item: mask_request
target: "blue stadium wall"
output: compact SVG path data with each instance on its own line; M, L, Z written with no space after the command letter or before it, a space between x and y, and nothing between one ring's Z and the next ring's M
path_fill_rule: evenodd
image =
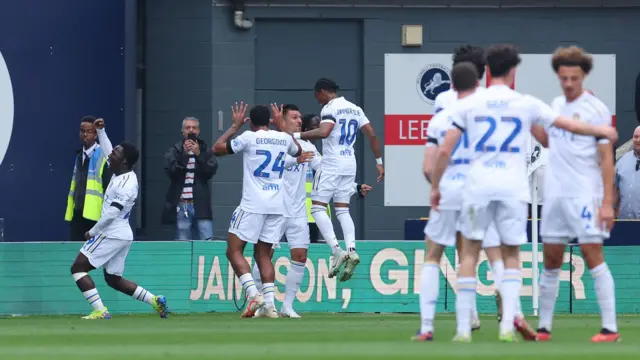
M640 43L637 37L640 32L640 8L531 8L521 9L321 7L298 6L288 7L248 6L246 16L255 22L251 30L240 30L233 27L230 8L208 0L152 0L145 5L146 33L146 56L145 111L148 126L143 130L148 140L145 147L146 170L145 220L150 238L172 239L175 229L159 226L163 197L169 182L162 170L162 155L165 148L178 139L181 118L188 115L201 118L203 137L210 142L218 138L218 111L224 111L223 124L229 125L229 106L234 101L244 100L250 103L278 101L299 103L305 112L319 112L320 108L309 90L318 76L335 77L346 95L362 105L380 136L384 139L383 54L388 53L446 53L465 42L483 45L500 42L516 43L525 53L551 53L558 45L579 44L594 53L615 53L617 57L617 125L623 140L629 139L636 123L633 105L636 77L640 71ZM379 186L363 201L354 200L352 214L358 230L357 238L371 240L395 240L404 238L404 220L428 215L428 208L384 208L382 186ZM220 158L220 166L212 186L216 233L221 236L225 233L233 210L241 198L241 162L237 157ZM373 157L364 141L358 141L356 151L360 158L359 181L374 183L376 177ZM401 45L401 28L402 24L423 24L425 45L417 49L404 49Z
M80 147L79 124L83 115L91 114L107 118L109 133L114 141L122 140L125 133L124 110L124 66L125 0L22 0L0 2L0 50L8 68L12 84L15 112L13 119L3 118L3 122L14 121L8 150L0 166L0 218L4 218L4 236L6 241L59 241L68 239L68 228L63 219L76 151Z

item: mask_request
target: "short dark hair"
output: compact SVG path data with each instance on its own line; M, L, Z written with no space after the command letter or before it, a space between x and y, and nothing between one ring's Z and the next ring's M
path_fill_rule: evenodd
M478 78L482 79L484 75L487 62L486 61L484 48L470 45L466 45L455 49L452 58L454 67L457 63L466 62L471 62L476 68L478 74Z
M453 86L457 92L472 90L477 86L478 78L477 70L474 64L470 62L462 62L455 65L452 70L451 74Z
M561 66L567 66L571 67L578 66L582 69L585 74L589 74L593 66L593 57L581 48L574 45L565 48L559 47L554 53L552 57L552 67L556 74Z
M314 90L315 92L319 92L323 90L327 91L331 93L336 93L338 89L339 91L339 87L333 80L326 78L321 78L316 81L316 82L314 86Z
M137 162L139 158L139 152L135 145L129 142L125 141L124 141L118 145L123 149L123 154L126 161L130 168L132 168Z
M300 111L298 107L294 104L286 104L284 105L283 106L283 111L282 109L283 115L285 115L290 111Z
M486 57L492 77L503 77L507 75L511 69L515 68L520 64L521 60L517 47L510 44L500 44L498 45L493 45L488 48Z
M96 120L97 118L94 116L90 115L86 115L81 119L81 123L89 123L93 124Z
M311 122L314 118L319 117L315 114L305 114L302 118L302 122L301 129L303 131L307 131L312 129L310 129L311 125Z
M270 122L271 113L268 107L264 105L256 105L251 108L249 115L251 121L253 125L258 126L268 126Z

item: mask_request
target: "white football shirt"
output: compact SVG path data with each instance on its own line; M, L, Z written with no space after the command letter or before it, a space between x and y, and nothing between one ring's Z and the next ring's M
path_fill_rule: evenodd
M310 142L305 140L298 140L303 152L315 152L314 156L309 162L305 162L298 164L295 157L287 155L285 163L294 165L288 166L284 174L284 207L285 209L284 216L289 218L298 217L307 217L306 202L306 188L307 176L309 169L315 170L319 169L322 160L321 156L314 145Z
M292 137L286 133L270 130L260 130L255 132L251 131L246 131L231 141L231 148L234 153L243 153L243 187L240 208L246 212L260 214L273 214L280 215L284 214L283 193L283 178L285 170L284 163L286 154L294 156L298 154L298 148Z
M528 141L531 126L535 124L550 126L559 116L545 103L531 96L521 94L503 85L494 85L484 91L478 92L456 103L452 112L453 125L467 133L472 160L464 188L464 196L479 200L509 200L516 199L530 203L530 195L526 161Z
M451 156L450 162L442 177L440 184L441 199L440 202L440 208L447 210L460 210L462 203L462 198L461 191L464 185L467 173L470 166L470 160L469 145L466 133L463 133ZM450 115L451 109L444 109L436 114L430 122L427 131L428 141L425 146L437 146L441 145L447 132L451 127L452 120Z
M138 195L138 182L136 174L132 171L119 175L113 175L105 192L102 209L102 217L114 202L120 204L122 208L117 216L112 222L108 224L100 234L110 239L133 240L134 236L129 221L130 215Z
M363 126L370 123L368 119L361 108L341 97L332 100L324 106L321 112L321 122L332 122L336 124L327 138L322 140L323 158L321 168L324 173L335 175L355 175L357 167L354 147L358 130Z
M603 193L601 170L599 166L599 159L598 144L609 144L609 139L597 139L592 136L578 135L552 126L546 129L549 135L549 152L548 156L549 164L545 179L545 197L602 197ZM611 125L611 115L608 108L596 97L585 91L582 95L572 102L567 102L565 96L559 96L552 101L552 108L563 116L595 125Z
M436 96L434 106L435 110L434 111L436 114L443 110L451 107L458 99L458 95L456 91L451 88L450 89L441 93Z

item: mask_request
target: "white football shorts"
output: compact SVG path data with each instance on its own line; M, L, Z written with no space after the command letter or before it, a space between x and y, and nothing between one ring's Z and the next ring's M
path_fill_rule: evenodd
M323 173L321 170L317 170L315 175L312 188L312 200L324 203L328 203L333 199L334 203L344 203L348 204L355 191L354 185L355 179L355 175L336 175Z
M86 241L80 251L83 254L88 258L90 264L95 268L103 268L109 274L118 276L122 276L125 266L125 262L133 241L131 240L112 239L102 235L97 235Z
M232 216L228 232L237 236L242 240L248 243L255 244L259 241L271 244L278 244L280 241L284 224L284 216L275 214L262 214L250 213L243 210L238 205Z
M458 210L444 210L444 209L439 212L431 211L429 215L429 219L425 227L424 232L433 242L443 246L456 246L456 233L461 231L460 215L462 211ZM492 222L488 228L482 244L483 248L490 248L500 246L500 238L495 226Z
M517 200L505 201L501 200L489 201L468 201L464 200L462 208L460 226L462 234L468 239L473 240L484 240L489 233L489 227L494 222L501 244L509 246L519 246L527 243L527 220L528 210L527 203L522 201ZM484 243L483 247L491 247Z
M609 231L597 223L599 209L601 204L601 199L585 198L547 198L542 209L542 217L540 231L544 243L555 244L568 244L572 239L578 238L578 244L601 244L604 240L610 236Z

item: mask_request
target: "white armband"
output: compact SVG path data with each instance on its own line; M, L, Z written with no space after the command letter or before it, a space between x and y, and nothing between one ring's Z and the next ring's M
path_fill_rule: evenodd
M376 158L376 161L377 165L383 165L383 163L382 158Z
M299 140L297 139L301 139L301 133L299 132L297 132L293 134L294 139Z

